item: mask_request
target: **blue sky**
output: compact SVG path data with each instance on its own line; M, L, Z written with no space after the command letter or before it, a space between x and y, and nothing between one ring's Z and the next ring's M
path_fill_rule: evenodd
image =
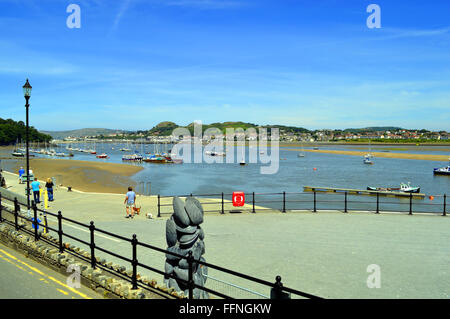
M450 131L450 1L311 0L94 0L0 0L0 117L25 120L24 100L21 87L28 76L33 87L30 114L30 123L40 130L62 130L89 127L99 127L134 130L150 128L161 121L169 120L184 125L199 119L205 123L240 120L260 124L280 124L306 127L310 129L379 126L387 125ZM81 7L81 29L70 29L66 26L67 6L73 2ZM368 29L366 7L373 2L381 7L381 29Z

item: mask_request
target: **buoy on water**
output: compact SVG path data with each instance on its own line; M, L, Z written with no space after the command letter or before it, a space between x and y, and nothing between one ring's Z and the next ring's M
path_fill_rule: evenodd
M318 168L313 168L314 171L318 170L316 169Z
M430 195L432 196L429 196L430 201L433 201L434 200L434 196Z

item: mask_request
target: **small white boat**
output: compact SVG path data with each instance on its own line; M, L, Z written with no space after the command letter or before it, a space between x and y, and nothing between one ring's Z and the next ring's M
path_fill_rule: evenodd
M370 156L371 157L370 155L366 155L364 158L363 164L364 162L364 164L368 164L370 165L374 164L372 160L371 162Z
M449 160L449 165L444 167L438 168L434 168L433 172L435 176L436 175L449 175L450 177L450 157Z
M12 156L17 157L24 157L25 155L24 153L16 151L15 151L11 153Z

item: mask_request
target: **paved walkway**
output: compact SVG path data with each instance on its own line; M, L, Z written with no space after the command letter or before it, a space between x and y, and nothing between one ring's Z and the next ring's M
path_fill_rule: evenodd
M67 276L50 269L1 244L0 245L0 267L1 271L0 280L0 298L3 299L103 299L102 296L83 286L76 288L67 286L67 279L70 274Z
M450 298L450 218L437 215L427 215L387 214L323 212L315 214L308 212L275 213L207 214L202 227L205 231L206 257L208 262L273 282L277 274L281 275L284 285L296 289L327 298ZM60 189L55 192L56 200L50 209L54 211L61 209L66 216L79 220L94 220L97 227L131 238L136 233L139 240L165 249L165 218L147 219L142 215L134 219L124 219L122 195L104 195L76 193ZM131 243L103 235L95 238L97 245L131 258ZM160 269L164 269L164 254L138 247L138 258L140 262ZM268 288L211 270L209 276L251 289L265 295L269 295ZM208 287L243 298L253 298L256 296L209 278ZM381 272L381 288L368 288L367 281L369 276L368 265L379 265ZM89 233L79 227L64 222L64 231L88 241ZM156 199L138 197L143 207ZM139 272L161 281L160 275L139 270ZM103 254L106 259L116 262L120 261ZM13 189L19 189L12 180Z

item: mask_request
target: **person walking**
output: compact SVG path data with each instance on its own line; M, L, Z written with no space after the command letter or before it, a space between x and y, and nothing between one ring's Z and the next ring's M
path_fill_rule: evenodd
M20 167L19 172L19 183L22 184L22 176L24 175L25 171L23 167Z
M126 204L126 217L124 218L133 218L134 216L134 212L133 207L135 207L136 198L136 194L133 190L131 186L129 188L128 186L128 191L126 195L126 197L124 201L124 204Z
M46 183L45 186L47 190L48 198L49 201L53 201L54 200L53 195L53 186L54 186L53 182L51 178L48 178Z
M38 178L34 178L34 180L31 184L32 192L33 190L34 202L37 204L41 203L40 202L40 188L41 188L40 184L37 179Z

